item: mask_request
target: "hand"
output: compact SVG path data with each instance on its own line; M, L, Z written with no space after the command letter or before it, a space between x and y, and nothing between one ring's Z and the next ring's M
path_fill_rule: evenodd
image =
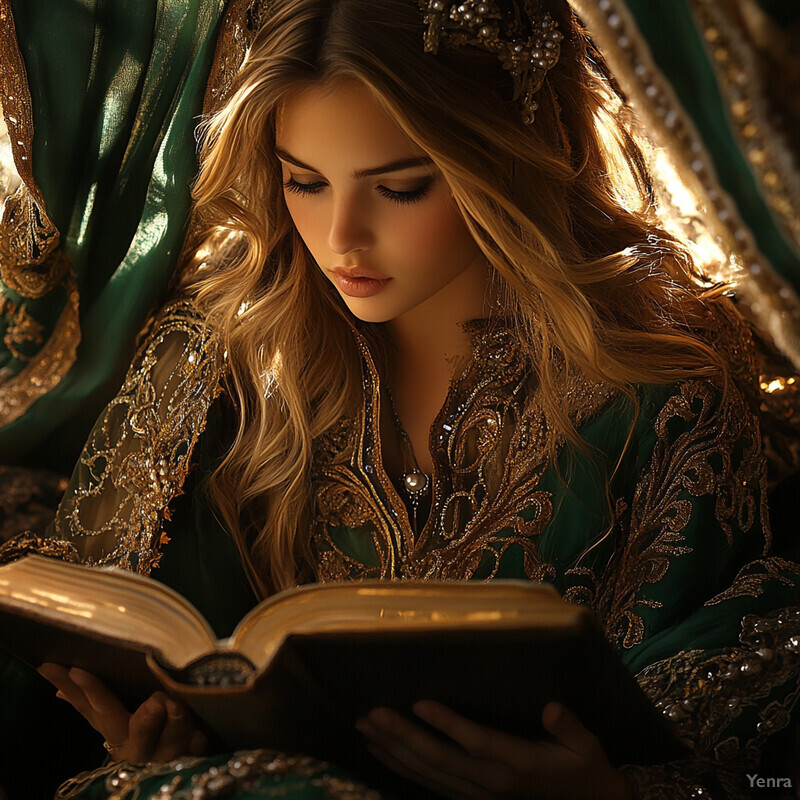
M44 663L36 670L58 689L56 696L72 704L104 738L111 747L109 751L112 760L139 763L156 763L165 762L183 755L201 755L209 748L205 735L194 727L188 709L162 692L155 693L130 714L115 695L97 678L86 671L76 668L69 669L53 663Z
M598 739L584 728L573 713L558 703L550 703L543 709L542 724L555 737L555 741L528 741L472 722L435 701L420 701L411 708L416 715L460 744L452 745L429 733L402 716L386 708L373 709L368 716L356 722L356 727L374 743L367 748L393 771L451 798L486 800L501 798L555 800L631 800L632 792L623 775L610 764Z

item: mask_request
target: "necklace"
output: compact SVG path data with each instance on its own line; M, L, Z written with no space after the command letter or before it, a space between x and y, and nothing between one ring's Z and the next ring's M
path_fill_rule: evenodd
M418 513L420 502L428 493L431 482L430 476L420 470L416 460L410 439L404 428L397 412L393 396L388 385L386 385L386 392L392 414L394 426L399 438L403 460L403 471L401 485L410 502L412 511L412 528L415 534L418 533Z

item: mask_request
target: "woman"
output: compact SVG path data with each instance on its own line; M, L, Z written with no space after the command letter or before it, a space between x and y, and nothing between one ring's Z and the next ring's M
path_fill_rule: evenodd
M202 165L194 196L208 235L180 299L161 312L118 397L95 426L49 540L11 542L4 557L41 548L91 564L114 563L163 579L191 598L223 634L256 599L303 582L366 578L477 580L508 577L549 580L571 601L590 604L621 658L695 751L689 759L655 767L611 766L598 742L568 709L547 705L542 720L555 742L529 742L478 726L435 703L418 703L413 712L460 743L443 747L405 717L380 709L358 724L380 760L423 786L450 797L590 798L751 796L746 773L758 772L761 747L772 733L787 732L798 689L797 615L800 567L771 553L753 341L720 287L708 285L652 215L649 181L639 151L609 107L615 85L564 2L415 3L410 0L278 0L270 5L231 102L204 125ZM158 693L132 715L90 675L46 664L41 671L104 737L112 760L149 766L110 766L63 786L60 797L187 796L190 776L211 797L214 781L237 797L374 796L335 768L277 753L202 757L206 745L182 707ZM186 478L194 445L208 420L191 475ZM640 202L623 196L625 169Z

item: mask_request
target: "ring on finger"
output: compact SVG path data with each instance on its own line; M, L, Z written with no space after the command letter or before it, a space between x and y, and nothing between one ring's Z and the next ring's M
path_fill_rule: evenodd
M105 739L102 746L110 753L123 747L124 743L116 744L111 744Z

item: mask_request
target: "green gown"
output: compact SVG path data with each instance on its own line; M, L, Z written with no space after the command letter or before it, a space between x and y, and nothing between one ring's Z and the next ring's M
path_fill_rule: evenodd
M482 489L478 466L448 486L448 469L439 470L437 507L416 542L397 492L379 470L375 477L353 468L352 441L319 442L318 523L314 532L319 580L447 575L476 580L511 576L549 579L570 599L591 604L629 667L695 746L696 759L657 769L625 769L647 797L679 797L742 794L743 774L765 752L763 775L785 775L797 687L795 642L796 568L782 557L793 542L770 542L762 479L740 483L751 430L725 426L737 409L707 417L717 391L689 386L636 388L643 409L624 457L614 472L634 409L623 397L584 396L585 388L569 386L581 435L604 454L599 463L569 443L560 447L557 466L537 449L535 434L505 485L497 477ZM223 102L263 5L256 0L151 0L69 3L62 0L0 0L0 92L23 185L15 202L28 216L4 219L4 227L22 232L1 255L4 342L0 347L0 445L3 461L62 469L73 462L89 427L121 379L145 312L165 292L184 239L194 161L194 119ZM82 459L53 534L70 542L82 560L121 564L172 584L198 605L222 636L254 602L230 541L202 503L201 478L217 457L215 387L223 364L211 341L185 308L167 312L92 435L85 457L104 451L115 468L106 470L102 458ZM772 269L797 286L799 245L786 232L796 219L789 194L759 191L758 177L781 178L784 163L760 107L738 116L739 91L722 91L714 61L736 38L711 18L698 26L691 20L713 1L593 0L575 4L608 55L622 54L619 79L642 103L670 103L664 126L679 105L657 93L640 61L647 46L690 115L721 175L706 177L709 199L718 182L735 204ZM34 673L0 657L0 780L12 799L40 797L34 784L102 761L100 742ZM796 391L788 405L758 416L771 465L793 460L781 427L798 420ZM766 279L770 266L763 262L751 278L789 321L790 296ZM613 508L619 512L616 533L579 558L584 549L609 529L602 471L613 472ZM153 341L176 339L172 377L156 376ZM332 793L294 764L295 795L312 797ZM491 421L461 420L477 442L498 443ZM796 531L796 496L790 495L789 512L773 533L789 539ZM759 159L748 162L750 140L733 136L738 125L759 131ZM690 173L698 142L685 137L674 146ZM31 547L73 553L55 541L6 547L5 558ZM757 90L750 59L736 58L748 89ZM525 391L496 399L512 418ZM751 408L782 398L784 386L774 397L748 394ZM367 405L351 431L369 430ZM142 778L142 789L162 786L166 777ZM166 454L163 467L146 462L147 454ZM99 779L85 796L106 794ZM380 401L372 380L364 395ZM490 515L486 497L502 500ZM102 508L88 495L103 493ZM460 413L451 405L441 419ZM739 252L729 235L728 252Z
M458 369L430 435L435 468L428 519L415 532L399 490L383 467L378 426L383 398L379 375L363 338L354 330L362 351L363 403L357 412L315 442L313 472L314 518L311 533L314 580L409 579L461 580L526 579L551 581L567 600L591 606L626 666L694 753L688 759L656 766L621 766L642 798L751 797L747 772L792 777L787 754L793 745L800 671L800 566L773 550L767 504L766 453L791 444L785 425L775 427L764 403L756 414L752 341L728 308L714 344L729 353L735 348L738 384L723 392L711 379L635 387L631 396L562 370L558 378L564 409L579 431L582 443L557 442L554 454L547 446L545 418L532 366L511 326L499 320L467 323L473 353ZM219 346L188 301L167 305L132 365L121 391L95 425L59 510L51 539L13 539L0 553L7 560L32 549L93 564L114 564L162 579L189 597L224 636L254 602L231 542L203 504L202 481L218 458L226 424L219 384L225 365ZM257 752L148 767L112 764L63 784L59 798L176 798L217 796L206 784L225 785L235 798L376 797L353 776L297 754ZM392 797L391 787L381 787L381 796Z

